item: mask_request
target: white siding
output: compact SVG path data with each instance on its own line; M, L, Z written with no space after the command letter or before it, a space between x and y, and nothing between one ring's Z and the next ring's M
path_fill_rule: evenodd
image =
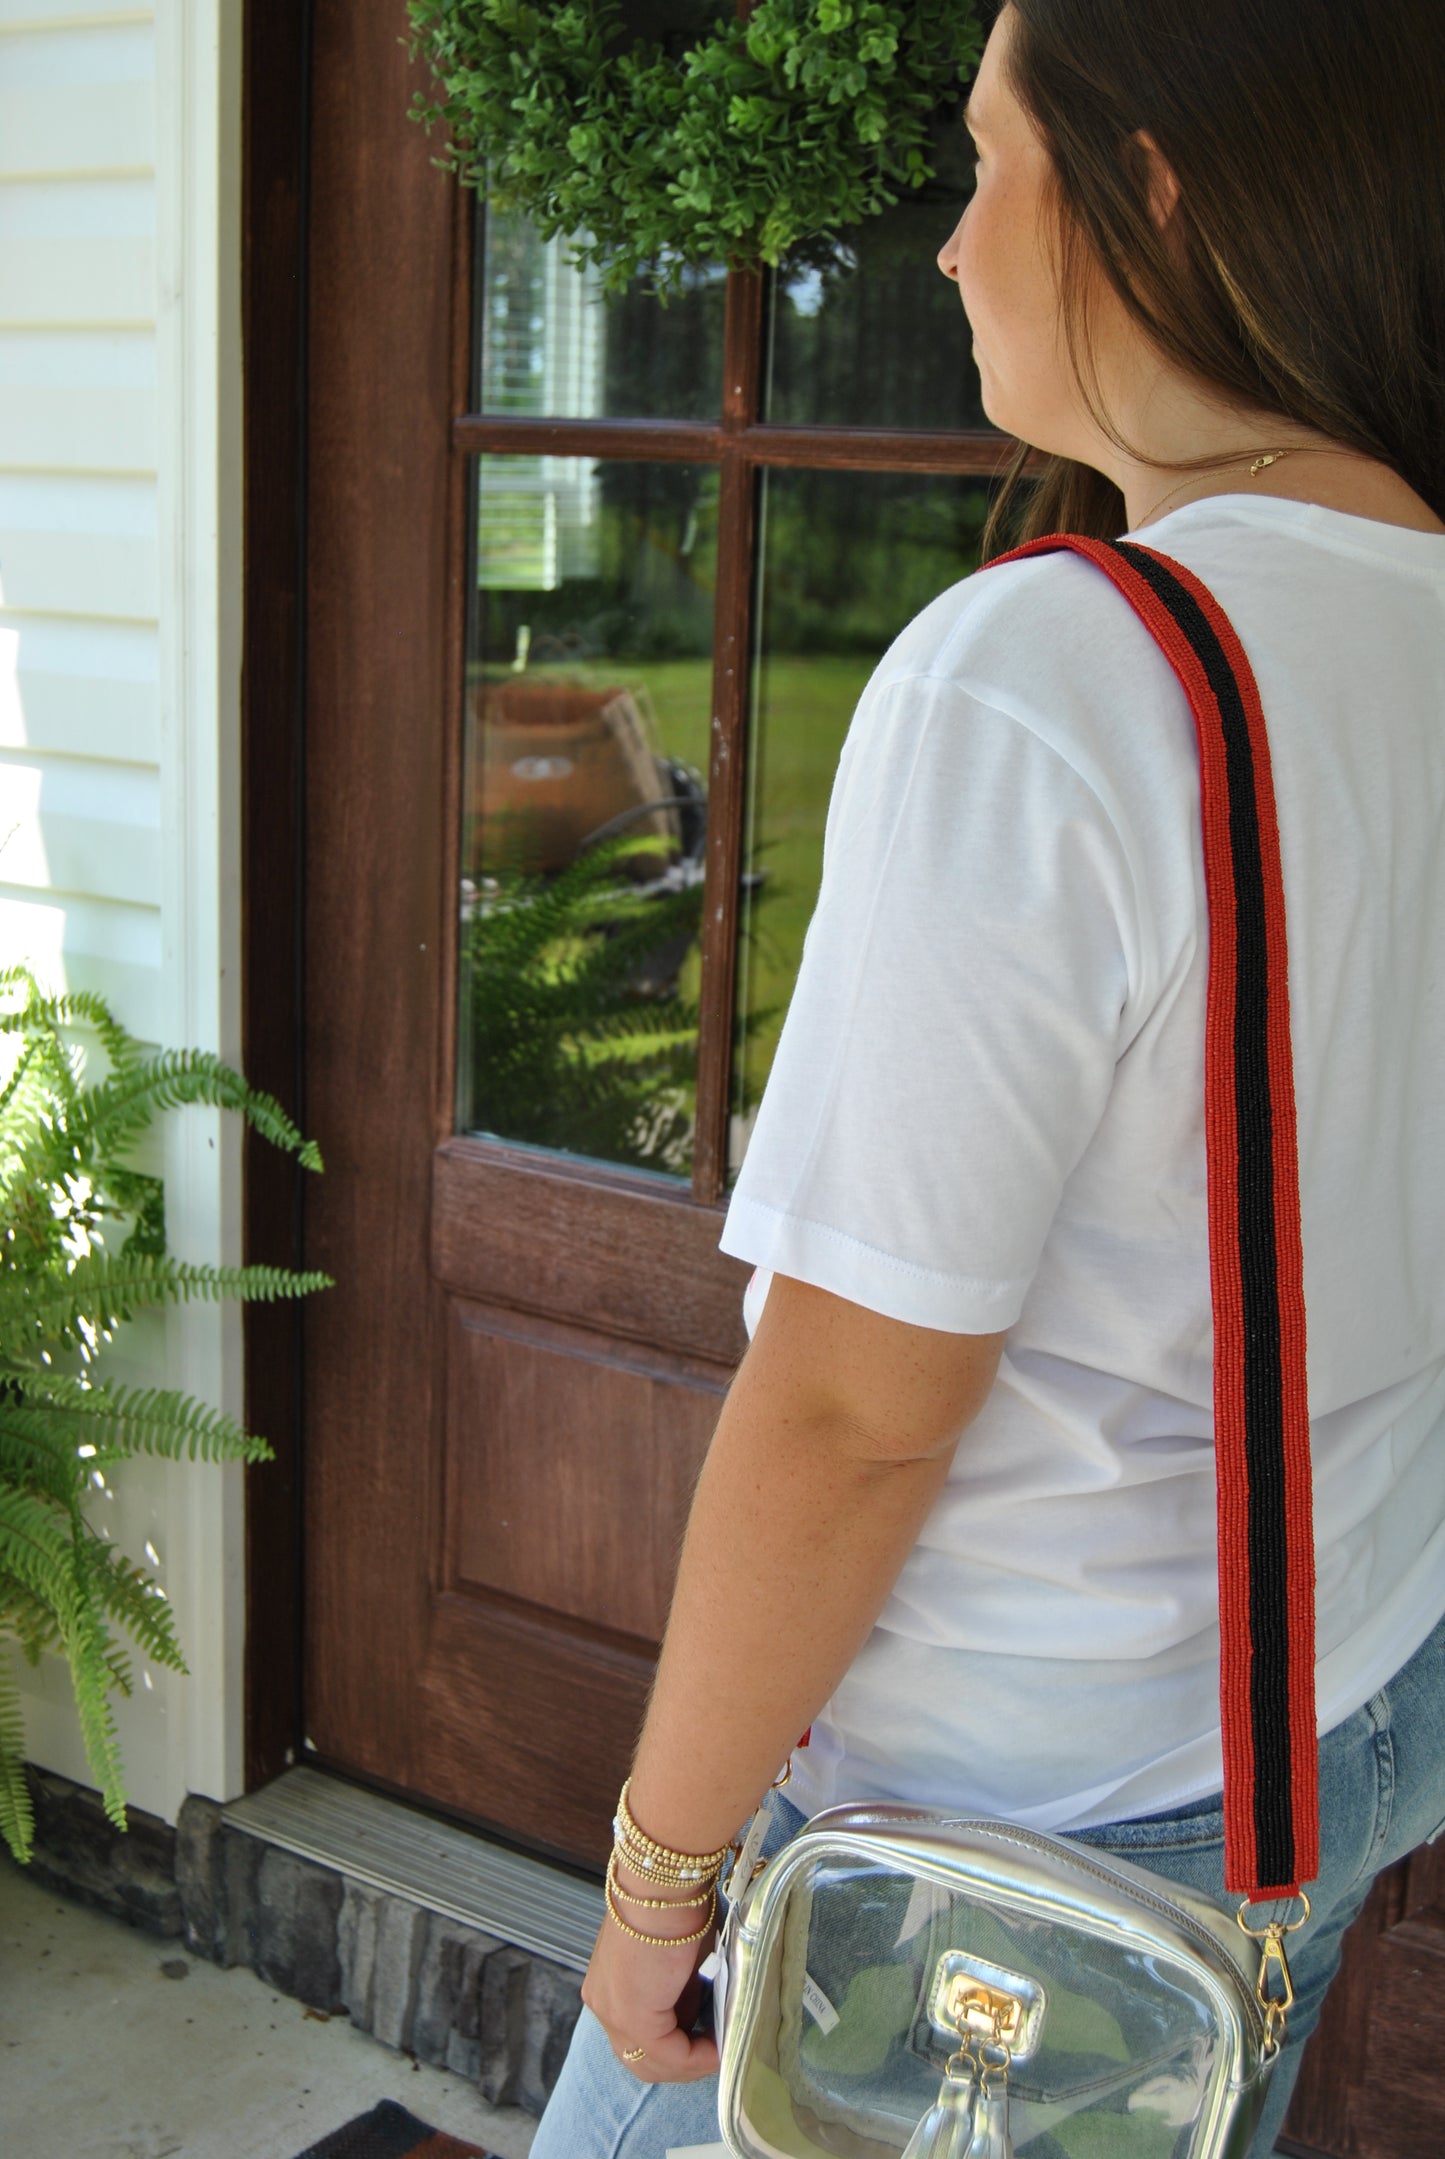
M240 0L159 0L150 8L81 0L0 0L0 963L26 958L57 986L97 989L143 1039L238 1053L239 313ZM236 1474L138 1463L94 1503L132 1557L157 1552L193 1677L147 1673L120 1717L134 1802L172 1817L187 1788L227 1797L239 1787L240 1501ZM187 1257L233 1262L239 1253L238 1142L218 1120L194 1112L169 1120L159 1144L173 1245ZM236 1315L201 1308L147 1323L125 1347L127 1376L180 1385L237 1408L239 1367ZM70 1775L86 1776L63 1670L51 1663L23 1679L32 1756Z
M0 0L0 799L0 951L66 967L71 982L113 992L121 1019L153 1038L159 1022L159 809L155 185L155 30L148 11ZM113 979L106 965L123 935L114 914L140 909L149 920L128 923L126 976ZM47 890L83 905L51 909L37 950L37 899ZM111 824L106 787L118 778L128 791ZM147 783L148 818L136 817L136 781ZM92 814L73 814L82 795Z

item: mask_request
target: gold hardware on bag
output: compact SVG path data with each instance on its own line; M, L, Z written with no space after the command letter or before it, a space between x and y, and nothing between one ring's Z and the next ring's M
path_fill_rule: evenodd
M1006 2047L1014 2060L1024 2061L1036 2055L1041 2039L1045 2008L1044 1991L1036 1980L964 1951L948 1951L938 1961L930 1990L929 2014L935 2030L945 2039L961 2032L965 2046L978 2039Z
M1008 2117L1008 2075L1012 2052L1001 2035L1006 2025L1022 2031L1027 2008L1014 1997L984 1987L977 1981L961 1973L948 1982L948 1998L955 2008L954 2023L960 2046L947 2060L937 2101L917 2126L902 2159L1014 2159ZM935 2000L935 2020L942 2004Z
M1284 1928L1272 1925L1264 1935L1259 1977L1256 1990L1265 2021L1265 2051L1276 2053L1283 2042L1288 2013L1295 1999L1290 1970L1284 1948ZM1278 1972L1282 1992L1277 1995L1270 1993L1269 1980L1271 1966Z
M1243 1932L1261 1944L1261 1957L1255 1995L1263 2014L1265 2028L1264 2053L1270 2059L1277 2055L1283 2043L1289 2014L1294 2004L1295 1994L1285 1946L1285 1937L1303 1926L1312 1914L1309 1896L1301 1891L1297 1893L1303 1910L1299 1917L1289 1921L1272 1920L1262 1927L1251 1926L1245 1915L1252 1900L1246 1898L1236 1913L1237 1923ZM1272 1976L1278 1980L1278 1991L1272 1991Z
M1022 2031L1028 2005L1017 1997L991 1988L967 1973L956 1973L947 1983L941 2004L942 2014L966 2037L970 2034L1013 2049Z

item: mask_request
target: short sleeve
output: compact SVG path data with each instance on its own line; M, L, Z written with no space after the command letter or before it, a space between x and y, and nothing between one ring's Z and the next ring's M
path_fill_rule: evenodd
M866 694L844 749L828 817L822 884L785 1025L725 1224L722 1249L767 1271L785 1273L904 1322L960 1333L1001 1332L1018 1318L1064 1187L1100 1120L1112 1082L1129 991L1126 916L1134 896L1124 848L1098 797L1057 747L952 681L925 676L896 679Z

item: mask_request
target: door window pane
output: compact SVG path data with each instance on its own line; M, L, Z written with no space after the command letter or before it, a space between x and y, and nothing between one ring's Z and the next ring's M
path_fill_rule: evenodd
M906 623L938 593L977 567L988 492L979 481L942 476L864 475L848 472L771 471L764 474L760 510L761 553L749 771L730 1168L736 1175L774 1054L820 882L824 825L834 774L853 709L879 658Z
M799 250L775 274L765 375L764 418L775 424L937 429L985 427L969 336L956 285L942 275L935 260L972 191L972 148L967 133L952 107L935 129L935 179L894 207L833 240Z
M497 212L486 202L477 218L476 410L529 417L717 419L721 408L725 265L718 264L686 273L684 287L664 308L638 277L621 293L604 294L597 270L570 268L565 238L543 243L529 219ZM622 0L615 12L615 50L626 50L639 41L657 44L675 61L733 11L730 0Z
M715 468L627 462L485 456L475 461L475 564L467 665L458 1098L459 1128L678 1176L690 1173L695 1105L699 934L705 837L718 478Z
M721 406L725 267L719 264L687 272L684 288L664 305L637 278L621 293L605 293L596 267L570 265L567 240L542 241L531 221L487 206L478 219L477 409L484 413L531 417L602 418L625 417L717 420Z

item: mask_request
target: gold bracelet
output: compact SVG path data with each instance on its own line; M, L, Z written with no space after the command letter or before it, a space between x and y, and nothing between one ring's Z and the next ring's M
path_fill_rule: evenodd
M729 1843L709 1853L690 1854L662 1845L642 1831L631 1814L627 1799L632 1779L628 1776L619 1795L613 1830L619 1841L648 1856L652 1863L650 1871L674 1870L683 1880L702 1879L719 1872L730 1848Z
M614 1847L614 1853L618 1861L650 1886L665 1890L676 1889L701 1890L719 1878L721 1868L710 1868L705 1872L689 1870L686 1874L673 1869L664 1869L648 1863L643 1855L638 1854L620 1840Z
M637 1874L644 1874L655 1883L705 1883L721 1872L722 1859L708 1859L704 1865L690 1865L680 1868L640 1844L635 1844L629 1835L613 1836L613 1846L620 1857Z
M687 1897L648 1898L635 1895L622 1889L616 1872L619 1862L619 1855L615 1849L609 1859L607 1873L619 1898L623 1901L636 1905L681 1910L705 1904L711 1891L711 1884Z
M721 1865L683 1869L667 1866L632 1845L622 1836L614 1841L614 1850L620 1862L650 1883L666 1887L696 1887L716 1879L721 1871Z
M711 1897L712 1908L705 1923L692 1933L679 1937L658 1937L647 1934L631 1926L616 1909L609 1886L604 1889L609 1916L625 1935L651 1946L674 1948L695 1943L703 1939L712 1928L716 1914L716 1894Z
M607 1880L614 1894L622 1901L634 1907L680 1911L705 1905L713 1892L709 1890L684 1898L653 1898L636 1896L622 1889L616 1875L617 1854L615 1850L608 1863Z

